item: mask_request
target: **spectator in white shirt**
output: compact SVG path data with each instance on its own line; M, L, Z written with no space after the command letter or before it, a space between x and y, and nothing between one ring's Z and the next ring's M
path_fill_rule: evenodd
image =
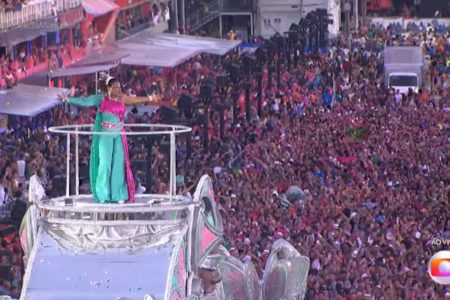
M395 96L396 104L397 105L399 105L400 104L402 99L402 95L399 90L396 90Z
M17 163L18 172L20 179L24 179L25 177L26 162L25 162L23 154L21 154L19 158L16 163Z
M3 184L3 180L0 176L0 206L1 208L4 204L6 200L6 190L4 185Z
M29 190L28 195L29 201L30 203L34 203L42 200L45 196L45 187L44 189L45 181L45 177L43 174L42 168L38 168L33 176L31 176L29 183Z

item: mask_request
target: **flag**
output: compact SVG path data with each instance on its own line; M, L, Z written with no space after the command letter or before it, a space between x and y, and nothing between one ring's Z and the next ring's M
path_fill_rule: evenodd
M331 109L334 105L336 100L336 82L334 74L333 75L333 90L332 94Z
M348 131L348 135L354 142L358 142L362 139L366 139L368 136L368 131L362 126L358 126L360 127L353 128Z

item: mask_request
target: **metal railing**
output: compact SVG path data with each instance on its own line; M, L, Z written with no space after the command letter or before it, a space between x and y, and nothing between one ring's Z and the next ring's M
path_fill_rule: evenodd
M189 14L189 16L186 20L186 24L189 30L194 31L198 29L209 22L213 20L219 16L219 2L218 0L210 2L207 6L199 10Z
M56 3L57 11L59 12L67 10L81 6L81 0L58 0Z
M125 29L118 25L116 27L116 40L119 40L130 36L140 32L154 25L152 20L147 20L149 21L144 21L144 22L129 29Z
M56 13L64 11L70 9L75 8L81 5L81 0L55 0L56 5L52 5L52 2L45 0L38 0L22 6L21 10L7 11L0 8L0 32L24 25L43 19L53 16L56 16Z
M253 9L253 1L251 0L242 0L238 1L232 0L222 0L220 4L220 11L223 12L235 12L233 13L242 12L251 12Z
M143 130L148 129L145 131L132 131L122 132L121 135L132 136L169 136L170 142L169 183L169 196L170 202L172 205L172 200L176 198L176 136L185 133L191 132L193 130L189 127L178 125L152 124L124 124L125 128L139 129ZM93 131L94 125L90 125L71 125L52 127L48 129L50 133L66 134L67 138L66 151L66 197L70 197L71 157L71 134L75 134L75 196L79 195L79 169L80 164L79 159L79 135L111 135L118 134L114 132L98 131L100 132Z

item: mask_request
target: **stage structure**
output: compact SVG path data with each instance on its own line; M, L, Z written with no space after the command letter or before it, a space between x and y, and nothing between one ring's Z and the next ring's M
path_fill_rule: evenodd
M275 241L262 280L258 277L255 267L251 262L244 263L229 254L223 246L223 223L215 201L212 180L206 175L201 178L192 199L176 194L176 135L190 132L191 128L182 126L150 124L126 125L131 130L123 133L127 135L167 135L170 141L170 172L169 193L164 195L148 194L137 195L135 203L123 204L96 204L92 195L80 195L78 183L79 169L78 147L80 136L109 133L92 131L93 125L76 125L48 128L51 133L67 135L67 177L66 196L43 200L33 204L27 213L21 233L21 240L25 251L27 264L21 299L37 300L152 299L158 300L193 299L246 299L250 300L277 299L302 299L305 293L309 266L309 258L301 255L288 243L282 239ZM70 194L70 165L75 166L75 195ZM72 138L75 144L71 147Z

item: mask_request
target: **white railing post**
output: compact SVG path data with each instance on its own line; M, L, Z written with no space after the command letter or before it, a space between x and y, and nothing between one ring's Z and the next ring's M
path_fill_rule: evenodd
M78 129L78 125L76 125L75 140L75 173L76 171L75 178L75 195L79 195L79 140Z
M176 147L175 132L171 132L170 135L170 182L169 186L170 192L170 202L172 205L173 198L175 194L176 196Z
M70 195L70 133L68 133L67 136L67 146L66 144L67 149L66 156L67 154L66 161L66 197L69 197Z
M5 16L3 11L0 11L0 30L3 31L5 26L4 27Z

